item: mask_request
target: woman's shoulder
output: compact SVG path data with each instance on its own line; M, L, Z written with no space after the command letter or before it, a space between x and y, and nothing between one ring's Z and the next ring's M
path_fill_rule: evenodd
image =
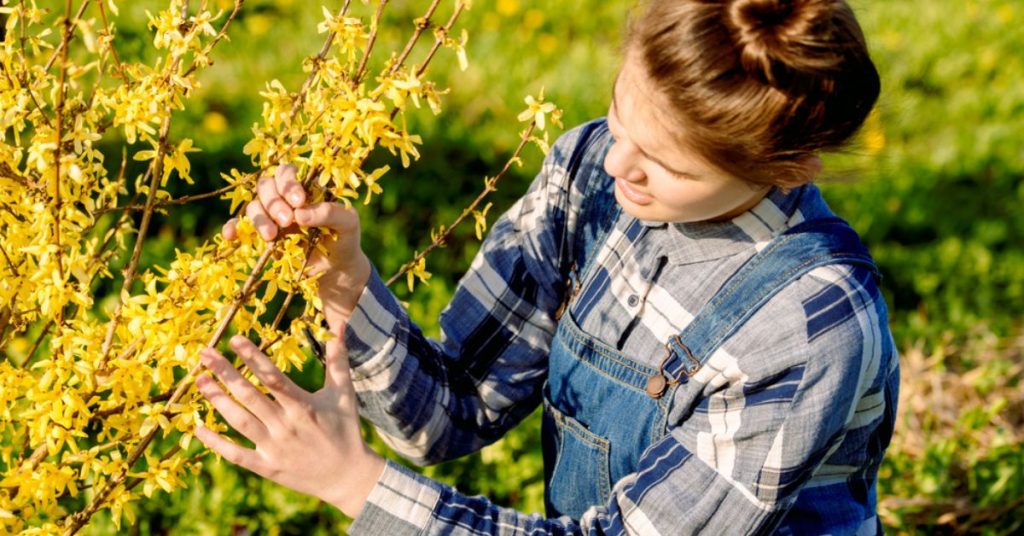
M807 369L831 376L841 376L860 369L866 360L890 361L896 357L888 323L887 307L874 274L868 267L855 264L835 263L814 268L786 285L754 315L726 344L725 351L745 362L738 365L753 378L773 376L778 370Z
M728 352L735 356L748 356L756 363L786 363L790 366L817 365L832 361L857 361L865 348L891 348L887 309L877 269L853 228L829 209L817 187L808 185L786 197L780 207L779 217L789 219L784 224L774 227L775 238L759 243L758 252L770 251L778 239L792 238L794 234L808 233L789 250L784 261L770 264L790 273L800 273L777 287L777 292L727 341ZM830 257L829 261L819 261L822 256Z

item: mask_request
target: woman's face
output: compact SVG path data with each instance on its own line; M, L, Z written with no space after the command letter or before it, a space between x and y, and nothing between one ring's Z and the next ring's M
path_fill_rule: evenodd
M608 114L608 124L615 142L604 160L605 171L615 179L615 197L628 214L642 220L672 222L692 222L730 219L753 207L767 194L769 187L748 183L713 166L680 141L679 125L664 116L671 108L648 79L641 60L637 54L629 53L614 85L612 102Z

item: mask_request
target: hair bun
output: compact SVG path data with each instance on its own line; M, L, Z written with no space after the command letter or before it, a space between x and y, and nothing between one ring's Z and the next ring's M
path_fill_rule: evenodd
M840 59L838 52L828 41L834 18L846 4L840 0L733 0L727 4L725 18L737 41L742 66L746 72L779 89L786 89L811 75L833 68Z

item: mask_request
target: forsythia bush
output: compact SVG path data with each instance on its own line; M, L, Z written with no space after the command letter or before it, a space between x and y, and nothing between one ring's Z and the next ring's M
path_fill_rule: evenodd
M296 233L266 244L243 218L238 240L228 243L217 237L191 251L178 251L170 265L141 271L139 262L154 216L211 196L229 200L232 213L251 200L256 180L284 162L296 165L314 200L372 201L389 166L367 169L368 158L382 150L396 156L404 168L419 156L420 137L406 129L405 114L410 104L440 113L443 90L424 76L438 49L451 49L464 69L466 32L452 29L469 0L423 2L423 15L410 22L406 46L372 60L378 27L389 0L323 10L324 48L301 64L308 75L302 87L291 91L275 80L265 84L262 118L244 152L252 158L253 170L225 172L223 188L173 199L167 185L178 180L193 185L188 154L199 150L191 138L171 139L171 124L200 83L196 76L212 65L217 44L225 39L245 0L236 0L224 11L206 1L168 0L164 9L148 15L155 61L123 62L116 49L118 8L115 0L67 0L60 8L24 0L1 6L0 95L0 345L0 533L74 534L99 510L109 509L116 524L130 501L183 486L186 473L198 471L204 452L190 434L197 422L222 430L192 387L199 349L217 344L228 330L256 336L280 368L301 367L307 356L300 346L307 332L323 340L315 280L303 276L308 255L317 247L318 231ZM541 98L530 97L520 119L529 123L512 158L452 224L432 232L433 244L402 267L409 286L428 277L424 258L464 219L474 219L479 237L485 227L487 207L479 207L528 142L546 148L546 138L535 137L548 116L557 123L559 112ZM102 284L121 289L112 307L101 307L94 294ZM97 146L103 142L123 145L121 162L107 162ZM282 327L288 305L296 295L304 299L303 313ZM129 160L143 163L143 173L129 173ZM27 342L28 348L14 352L11 345ZM125 269L110 270L119 257Z

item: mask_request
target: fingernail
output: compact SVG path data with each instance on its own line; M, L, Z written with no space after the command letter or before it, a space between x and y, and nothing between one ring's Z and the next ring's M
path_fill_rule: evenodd
M302 202L303 198L303 197L300 193L296 192L290 195L290 199L293 204L298 204Z
M285 222L288 220L289 216L288 212L282 209L283 210L277 211L277 218L279 222Z
M238 334L233 336L229 341L231 346L235 347L243 345L246 341L246 338L242 335Z

